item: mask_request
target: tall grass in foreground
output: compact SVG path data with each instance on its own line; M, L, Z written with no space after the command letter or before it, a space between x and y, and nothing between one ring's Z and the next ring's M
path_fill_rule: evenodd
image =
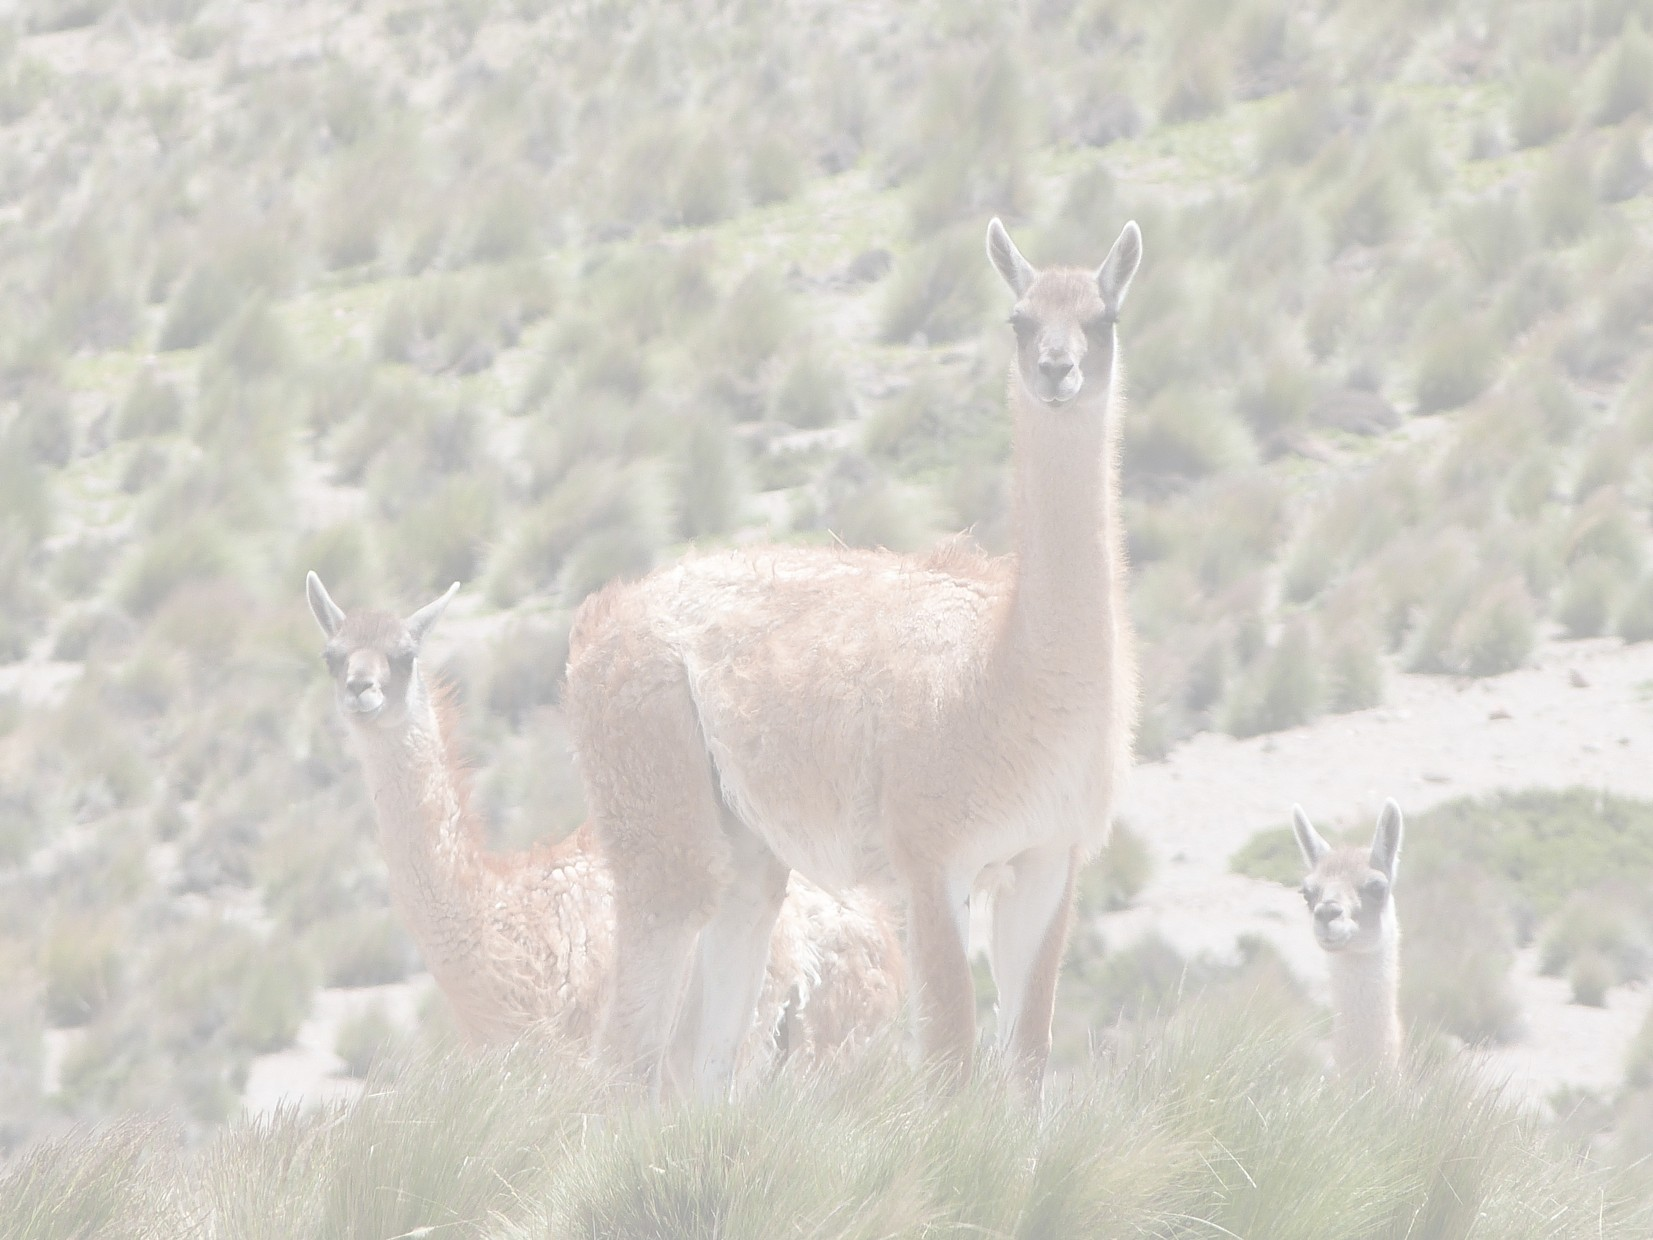
M907 1236L1389 1238L1647 1236L1653 1208L1611 1172L1588 1165L1539 1124L1478 1081L1463 1061L1422 1063L1406 1086L1353 1090L1326 1079L1305 1038L1257 1016L1257 1003L1207 997L1120 1037L1114 1054L1054 1088L1042 1118L1031 1113L989 1069L969 1089L947 1092L891 1054L871 1054L839 1076L781 1075L728 1105L668 1107L662 1114L617 1105L606 1083L558 1055L531 1046L477 1060L433 1057L372 1080L356 1103L237 1125L200 1151L136 1151L129 1126L25 1156L0 1179L0 1235L384 1238L423 1234L525 1240L571 1237L807 1237L828 1240Z

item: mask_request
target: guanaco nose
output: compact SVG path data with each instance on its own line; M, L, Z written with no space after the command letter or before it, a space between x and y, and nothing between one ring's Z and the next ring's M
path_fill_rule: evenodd
M1062 359L1041 360L1039 364L1039 370L1051 383L1056 384L1062 382L1073 369L1072 361Z
M1342 913L1341 905L1333 902L1324 902L1316 908L1314 915L1317 921L1328 924L1336 920Z
M346 690L353 696L359 697L362 693L375 686L373 678L366 676L351 675L346 680Z

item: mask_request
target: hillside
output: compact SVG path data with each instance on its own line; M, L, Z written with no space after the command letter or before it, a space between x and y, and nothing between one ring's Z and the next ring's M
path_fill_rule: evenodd
M1653 98L1653 5L1090 0L906 5L382 2L351 6L218 0L26 0L0 23L0 946L0 1137L11 1147L76 1120L176 1109L199 1137L236 1112L253 1058L290 1047L320 991L401 982L419 963L389 911L368 806L334 717L300 583L315 567L342 604L414 606L462 580L438 652L461 690L484 811L501 847L565 831L583 815L556 705L569 616L587 592L700 544L770 538L918 547L967 526L990 549L1006 545L1003 304L980 246L986 217L1001 214L1034 260L1097 263L1126 218L1141 222L1147 255L1120 325L1131 390L1125 464L1133 607L1143 646L1142 761L1393 703L1404 675L1455 684L1517 672L1561 642L1641 643L1651 637L1653 206L1645 142ZM1072 1055L1119 1010L1089 990L1102 955L1076 944ZM1339 810L1362 799L1381 772L1321 791ZM439 1040L443 1013L431 1004L415 1023ZM1611 989L1649 966L1614 959ZM1645 906L1619 938L1653 933Z

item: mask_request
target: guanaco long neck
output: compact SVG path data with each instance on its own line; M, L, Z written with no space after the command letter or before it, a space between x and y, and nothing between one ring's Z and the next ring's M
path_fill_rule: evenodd
M1118 412L1110 358L1108 383L1098 382L1095 395L1084 394L1071 408L1044 408L1027 392L1013 366L1009 379L1014 431L1013 513L1017 576L1006 634L1024 653L1059 666L1109 666L1116 633L1117 586L1122 558L1116 515L1118 483Z
M1339 1074L1347 1078L1361 1078L1393 1071L1399 1064L1402 1043L1398 1005L1398 930L1393 930L1377 951L1333 954L1328 960L1333 1009L1333 1055Z
M439 710L416 669L410 690L405 725L399 728L353 729L355 746L366 775L390 879L392 897L433 970L440 969L477 932L480 867L475 825Z

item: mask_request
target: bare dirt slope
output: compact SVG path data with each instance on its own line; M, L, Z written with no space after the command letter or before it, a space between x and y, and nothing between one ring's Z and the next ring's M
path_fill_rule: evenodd
M1448 798L1502 788L1586 786L1653 797L1653 644L1631 646L1605 639L1543 644L1527 668L1480 681L1396 674L1390 678L1388 705L1245 741L1205 732L1179 747L1164 761L1136 769L1120 815L1151 842L1158 863L1153 879L1132 908L1105 918L1110 947L1155 929L1186 954L1230 954L1241 934L1260 934L1278 947L1296 972L1318 990L1324 986L1324 959L1311 940L1296 891L1230 873L1227 860L1254 832L1287 823L1292 802L1302 803L1318 824L1370 823L1390 795L1414 814ZM1653 999L1645 983L1615 987L1604 1010L1571 1004L1566 981L1538 976L1534 948L1519 957L1514 981L1527 1030L1521 1042L1485 1053L1489 1068L1537 1097L1564 1085L1610 1090L1620 1079L1625 1051ZM1405 929L1405 854L1396 898Z

